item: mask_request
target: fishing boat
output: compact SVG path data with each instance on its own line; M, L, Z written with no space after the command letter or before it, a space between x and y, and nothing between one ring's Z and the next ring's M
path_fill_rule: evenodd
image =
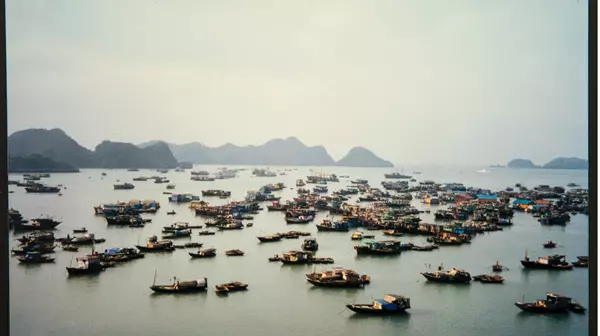
M402 236L405 234L397 230L384 230L381 232L385 235L390 236Z
M297 264L295 265L304 264L331 264L335 261L331 258L320 258L314 257L311 252L303 251L290 251L285 253L281 256L279 260L284 264Z
M228 250L224 253L228 256L242 256L246 253L243 251L238 249L234 249L232 250Z
M495 263L492 267L492 270L495 272L502 272L503 270L507 270L509 269L499 264L499 261L496 261L496 265Z
M66 267L67 271L70 276L81 275L96 275L105 269L104 268L101 263L101 259L93 258L83 257L81 258L77 258L77 265L74 267Z
M16 231L25 231L46 230L51 230L57 227L62 221L57 221L52 218L48 217L42 217L40 218L32 219L29 223L25 222L17 222L13 223L13 229Z
M203 231L199 232L199 235L203 236L208 235L213 235L217 234L215 232L204 230L206 231Z
M235 223L222 224L224 225L219 225L216 227L220 230L237 230L245 228L243 224L238 222L233 222Z
M267 259L271 262L280 261L281 257L277 254L275 256L271 257L270 257Z
M445 271L441 270L436 272L423 272L421 273L428 281L446 283L469 283L472 279L470 273L463 270L459 270L454 268L449 271Z
M25 264L34 264L49 263L54 262L55 258L51 258L45 255L38 252L27 252L24 257L19 257L18 259L20 263Z
M383 299L379 299L373 300L372 304L350 304L346 305L346 307L356 313L362 314L377 315L392 315L405 313L407 309L411 309L410 303L410 299L404 296L397 295L391 294L387 294Z
M168 184L166 188L168 190L172 190L176 188L176 185L174 184Z
M583 268L588 268L589 264L589 257L587 256L578 256L577 258L578 260L574 262L571 262L571 263L574 267Z
M73 229L73 233L86 233L89 231L84 227L77 229Z
M74 252L78 252L79 248L75 246L71 245L65 245L67 246L63 246L62 249L64 251Z
M335 232L348 232L349 230L349 223L347 222L331 222L330 220L324 219L321 224L316 224L316 226L318 231Z
M153 236L148 239L146 246L136 245L137 249L143 252L171 252L175 250L175 248L172 241L166 240L157 240L157 236Z
M566 256L562 255L555 255L544 257L538 257L537 260L530 260L526 252L524 260L521 260L521 264L526 268L533 269L541 269L564 270L571 270L573 266L566 261Z
M182 230L179 230L171 231L167 234L165 234L161 237L164 239L168 239L185 238L190 238L192 233L191 229L186 229Z
M59 193L61 189L58 187L40 185L37 185L33 186L25 187L26 192L29 193Z
M319 247L319 245L316 239L317 238L306 238L308 239L304 239L304 241L301 247L302 247L303 250L312 251L317 251Z
M241 282L236 281L234 282L226 283L224 284L216 285L216 293L219 294L227 294L231 292L242 291L247 290L248 284L241 283Z
M300 187L305 186L305 182L301 179L297 179L296 182L296 187Z
M581 311L582 306L578 304L574 305L572 299L563 295L559 295L548 292L545 300L537 300L534 302L529 303L523 302L516 302L515 305L520 309L527 312L538 313L567 313L573 309L576 311Z
M554 242L552 241L548 241L543 244L544 249L545 248L554 248L558 245Z
M358 231L356 232L354 232L351 237L351 240L359 240L363 239L363 233Z
M177 213L173 210L166 213L168 215L174 215Z
M498 275L491 275L481 274L483 275L478 275L473 277L474 282L475 281L479 281L483 283L502 283L504 282L504 278Z
M305 224L310 222L315 219L314 218L314 217L310 215L308 216L289 217L285 217L285 220L287 224Z
M384 174L384 175L386 179L409 179L413 177L409 175L405 175L395 172L396 173Z
M261 236L257 237L260 242L273 242L280 241L282 238L283 237L279 234L275 234L271 235Z
M357 252L358 255L397 255L401 254L402 250L401 242L392 240L390 241L372 241L366 242L361 245L357 245L353 247Z
M315 286L344 288L345 287L362 287L365 285L370 283L370 278L366 275L359 275L356 271L340 268L334 268L330 271L326 271L321 273L312 273L306 274L307 280L310 283Z
M135 188L135 185L128 183L125 183L121 184L115 184L114 186L114 190L130 190Z
M207 278L205 277L197 280L187 281L179 281L175 276L173 279L173 284L169 285L155 285L156 277L156 273L155 273L153 285L149 287L151 290L158 293L168 293L172 294L187 293L192 293L205 292L207 289Z
M439 248L439 246L435 245L413 245L411 249L411 250L418 251L432 251L435 249Z
M33 245L31 245L31 244L19 247L11 250L11 253L15 255L25 255L30 252L38 252L42 254L54 253L55 246L42 243L37 243Z
M216 251L218 251L214 248L210 248L208 249L200 250L194 253L192 252L187 253L193 258L211 258L216 256Z

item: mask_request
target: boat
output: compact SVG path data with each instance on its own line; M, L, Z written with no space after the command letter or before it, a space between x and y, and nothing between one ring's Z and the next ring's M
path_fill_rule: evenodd
M387 294L383 299L379 299L373 300L372 304L347 304L346 307L356 313L362 314L375 315L392 315L405 313L407 309L411 309L410 303L410 299L404 296L397 295L391 294Z
M385 178L390 179L409 179L413 177L409 175L404 175L396 172L394 173L388 174L384 174Z
M57 227L62 221L57 221L52 218L46 217L41 217L43 218L38 218L30 220L29 223L25 222L17 222L13 223L13 229L16 231L24 231L47 230L51 230Z
M392 241L372 241L366 242L361 245L354 246L354 248L357 252L358 255L397 255L401 254L402 250L402 246L400 241L390 240Z
M580 305L576 306L571 303L573 303L571 298L561 295L554 294L550 292L548 292L545 300L537 300L534 302L529 303L523 302L516 302L515 305L520 309L527 312L538 313L568 313L570 309L580 310L579 307L584 308Z
M215 257L216 255L216 251L218 251L214 248L208 248L210 249L198 250L200 251L194 253L192 252L187 253L193 258L208 258Z
M278 234L275 234L271 235L261 236L257 237L260 242L273 242L280 241L282 238L282 236Z
M476 171L479 173L487 173L491 172L487 169L481 169Z
M75 229L74 228L73 233L86 233L89 231L84 227L83 227L79 229Z
M504 278L498 275L491 275L481 274L483 275L478 275L473 277L474 282L475 281L479 281L483 283L502 283L504 282Z
M219 294L227 294L231 292L242 291L247 290L248 284L240 283L242 282L234 281L236 282L232 282L219 285L216 285L216 293Z
M413 245L411 249L411 250L418 251L431 251L438 248L440 246L434 245Z
M348 232L349 230L349 223L345 222L335 222L335 223L325 219L326 220L323 220L321 224L316 224L316 226L318 231L339 232Z
M150 289L155 292L160 293L170 293L174 294L185 293L194 293L203 292L207 290L207 278L205 277L197 280L187 281L179 281L175 276L173 279L173 284L169 285L155 285L156 276L156 272L155 274L154 281Z
M63 246L62 249L64 251L74 252L78 252L79 248L75 246L71 245L65 245L67 246Z
M554 242L552 241L548 241L542 245L544 246L542 247L547 248L554 248L558 245Z
M320 258L314 257L311 252L303 251L290 251L285 253L281 256L279 260L284 264L331 264L335 261L331 258Z
M351 237L351 240L359 240L363 239L363 233L358 231L356 232L354 232Z
M168 190L174 190L176 187L176 185L174 184L168 184L166 188Z
M210 231L207 230L199 232L199 235L203 236L208 235L214 235L217 233Z
M280 261L280 259L281 259L279 255L276 254L275 256L271 257L270 257L267 259L271 262Z
M300 187L305 186L305 182L301 179L297 179L296 182L296 187Z
M305 239L301 247L302 247L302 249L309 251L317 251L319 247L319 245L316 239L317 238L308 238L306 239Z
M61 189L62 188L57 187L41 185L33 185L35 186L31 186L25 187L26 192L29 193L59 193Z
M77 265L74 267L66 267L67 271L70 276L81 275L96 275L105 269L104 268L101 263L101 259L96 258L81 257L83 258L77 258Z
M589 264L589 257L587 256L578 256L577 258L578 260L574 262L571 262L571 263L574 267L583 268L588 268Z
M124 183L122 184L115 184L114 186L114 190L130 190L135 188L136 187L132 184L128 183Z
M252 227L253 225L253 223L250 223L246 224L246 227Z
M384 230L381 232L385 235L390 236L402 236L405 234L401 232L396 230Z
M234 230L243 229L244 227L244 225L242 223L238 222L233 222L235 223L230 223L222 225L218 225L217 228L220 230Z
M224 253L228 256L242 256L246 253L243 251L238 249L234 249L232 250L228 250Z
M13 249L12 248L11 253L15 255L25 255L30 252L38 252L42 254L54 253L55 246L53 245L49 245L41 243L37 243L33 245L28 245L17 247L19 248Z
M345 287L362 287L365 285L370 283L370 278L366 275L359 275L356 271L340 268L334 268L330 271L325 271L321 273L312 273L306 274L307 280L310 283L315 286L344 288Z
M136 245L135 246L137 249L143 252L171 252L175 250L175 248L172 241L167 240L163 240L159 241L156 236L153 236L148 239L146 246Z
M544 257L538 257L537 260L530 260L526 252L524 260L521 260L521 264L526 268L533 269L541 269L564 270L570 270L574 267L566 261L566 256L562 255L555 255Z
M18 259L20 263L25 264L34 264L49 263L54 262L55 258L51 258L45 255L38 252L27 252L24 257L19 257Z
M448 271L441 270L436 272L423 272L421 273L428 281L446 283L469 283L472 279L470 273L463 270L459 270L454 268L452 270Z
M492 270L495 272L502 272L503 270L507 270L509 269L499 264L499 261L496 261L496 265L495 263L492 267Z
M183 238L187 238L191 237L191 233L192 233L191 229L185 229L181 230L177 230L171 231L167 234L165 234L161 237L164 239L170 239Z
M166 213L168 215L174 215L177 213L173 210Z
M285 217L285 220L287 224L305 224L311 222L315 218L311 215L307 216L289 217Z

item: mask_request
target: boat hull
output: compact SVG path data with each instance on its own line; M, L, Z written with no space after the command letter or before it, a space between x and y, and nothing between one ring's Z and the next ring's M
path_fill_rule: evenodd
M359 314L376 315L388 316L391 315L406 314L406 309L387 310L379 309L372 309L372 305L364 304L355 304L351 305L349 304L345 306L354 312Z
M150 289L155 292L157 293L180 294L184 294L195 293L204 292L208 291L206 286L198 287L180 287L176 289L175 290L173 286L151 286Z
M529 261L521 260L521 263L523 267L531 269L537 269L558 270L572 270L573 265L567 264L558 266L560 265L541 264L533 261Z
M152 248L148 248L150 247L136 245L136 248L143 252L171 252L175 250L175 248L174 247L170 247Z
M362 282L341 282L343 281L337 282L328 282L330 281L325 282L318 280L307 278L308 282L315 286L323 287L340 288L359 288L364 287L364 283Z
M103 269L99 267L90 269L91 268L86 269L82 269L71 267L66 267L68 274L72 276L81 275L96 275L102 272Z
M519 302L515 303L515 307L516 306L522 310L527 312L536 313L543 313L541 314L550 313L554 313L552 314L561 313L568 313L568 309L548 309L550 308L536 306L530 303L524 303Z

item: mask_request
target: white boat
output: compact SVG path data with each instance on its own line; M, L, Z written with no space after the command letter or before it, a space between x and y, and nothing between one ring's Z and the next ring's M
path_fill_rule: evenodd
M477 172L482 173L489 173L490 171L486 169L479 169L481 170L477 170Z

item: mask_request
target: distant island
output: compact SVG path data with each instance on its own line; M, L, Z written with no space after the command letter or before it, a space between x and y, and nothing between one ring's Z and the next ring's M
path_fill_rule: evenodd
M91 151L81 146L63 131L59 129L29 129L13 133L8 138L8 158L26 158L35 155L40 164L52 162L63 167L69 166L75 168L140 168L161 169L176 168L178 165L169 148L165 143L157 143L142 149L132 144L106 141L96 146L95 150ZM12 162L25 162L21 159ZM45 159L51 161L43 161Z
M338 163L331 157L323 146L307 146L294 137L283 139L273 139L260 146L238 146L228 143L218 147L209 147L197 142L180 145L167 143L163 141L152 141L137 145L130 143L103 141L92 151L80 145L60 129L28 129L13 133L8 138L8 147L9 159L25 158L36 154L38 160L47 159L62 167L120 169L131 168L146 169L169 169L179 167L189 167L193 164L244 165L328 166L373 167L393 167L392 163L378 157L366 148L356 146ZM47 160L46 165L53 167Z
M362 147L355 147L341 160L337 162L331 157L323 146L307 146L295 137L291 137L284 139L273 139L260 146L238 146L230 143L217 147L209 147L199 142L195 142L182 145L167 143L177 160L201 164L236 165L276 165L299 166L338 166L361 167L394 167L391 162L383 160L367 149ZM160 141L155 140L137 145L141 148L145 148Z
M519 168L523 169L527 168L550 169L566 169L581 170L585 170L589 169L589 161L584 159L578 158L568 158L560 157L554 159L542 166L535 165L531 160L523 159L515 159L509 162L507 165L508 168Z
M71 173L80 172L80 170L66 163L57 162L38 154L32 154L26 157L10 157L8 161L8 172L11 173Z
M338 166L357 167L395 167L391 162L381 159L373 153L367 149L362 147L353 147L346 156L336 163Z

